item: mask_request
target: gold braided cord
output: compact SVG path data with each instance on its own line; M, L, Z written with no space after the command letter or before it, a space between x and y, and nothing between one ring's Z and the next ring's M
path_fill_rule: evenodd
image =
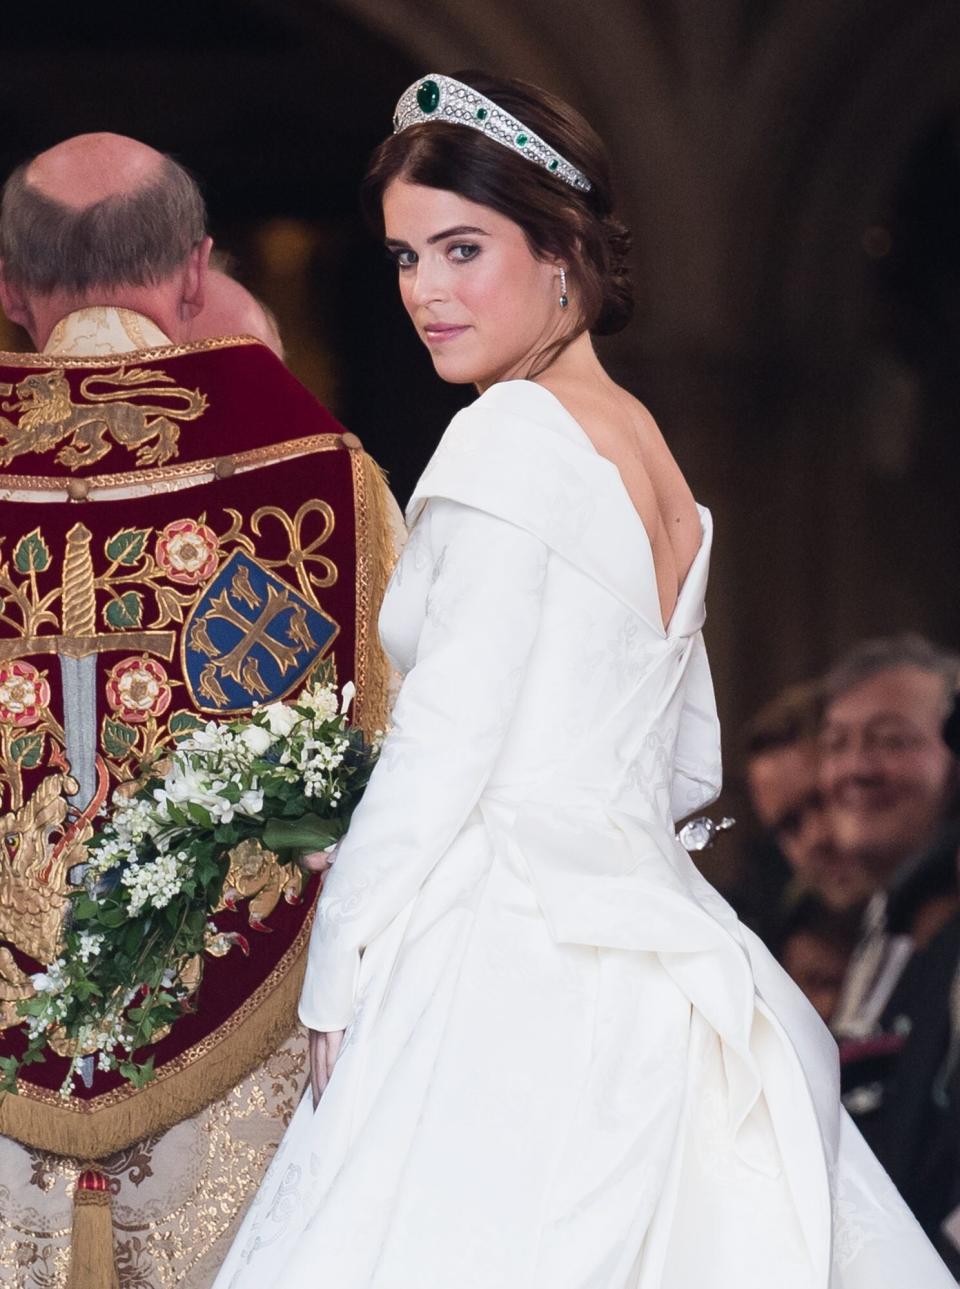
M249 335L210 338L190 343L170 345L139 350L113 352L106 356L71 356L53 353L23 353L0 351L0 366L43 368L105 368L116 369L119 362L125 365L147 361L154 362L196 353L208 352L236 346L257 345L263 346L263 342Z
M240 471L298 456L341 448L341 433L324 433L231 454L227 453L190 462L180 462L174 465L107 474L84 476L82 480L89 490L87 500L92 499L92 494L112 489L143 485L162 487L200 481L202 475L215 475L218 462L229 460ZM62 476L5 474L0 472L0 499L12 492L47 492L66 494L69 485L77 480Z

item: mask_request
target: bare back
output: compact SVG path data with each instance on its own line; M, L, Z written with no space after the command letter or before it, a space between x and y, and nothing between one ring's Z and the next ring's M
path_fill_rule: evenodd
M646 530L652 550L663 626L668 625L687 574L700 547L702 531L695 500L654 419L642 403L613 382L575 381L548 371L537 381L554 394L591 440L597 452L617 466L626 491Z

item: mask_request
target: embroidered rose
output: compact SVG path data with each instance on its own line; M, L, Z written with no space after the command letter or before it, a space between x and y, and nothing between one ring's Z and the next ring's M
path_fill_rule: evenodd
M219 549L217 535L207 526L186 518L170 522L158 535L156 550L157 561L170 580L193 586L208 579L216 569Z
M48 681L32 664L19 660L0 666L0 723L9 724L22 728L32 726L40 720L43 710L50 702L51 693Z
M122 720L132 723L144 722L151 716L159 717L170 705L172 691L165 669L156 661L145 656L128 658L116 664L110 672L106 687L107 698L110 706Z

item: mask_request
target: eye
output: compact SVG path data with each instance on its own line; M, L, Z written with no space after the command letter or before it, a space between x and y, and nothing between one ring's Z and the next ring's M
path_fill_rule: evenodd
M415 252L409 248L405 249L398 248L396 249L388 249L387 254L388 258L398 269L403 270L413 267L417 261L417 256Z
M464 262L474 259L480 252L480 246L476 244L463 243L454 245L449 248L449 254L457 262Z

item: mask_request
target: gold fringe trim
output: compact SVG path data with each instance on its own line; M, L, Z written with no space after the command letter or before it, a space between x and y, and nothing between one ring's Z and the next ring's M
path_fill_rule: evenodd
M360 449L352 451L357 512L357 722L368 737L387 728L391 666L380 643L378 620L383 598L397 559L391 514L395 508L384 473L372 457Z
M165 1078L162 1068L155 1081L115 1102L87 1113L35 1101L23 1095L5 1094L0 1101L0 1132L29 1147L81 1159L103 1159L151 1135L160 1134L226 1094L279 1047L297 1025L297 1008L306 962L308 938L303 936L299 953L272 993L231 1032L200 1057Z
M119 1289L120 1284L115 1257L111 1196L108 1189L80 1189L75 1189L71 1241L70 1267L65 1289Z

